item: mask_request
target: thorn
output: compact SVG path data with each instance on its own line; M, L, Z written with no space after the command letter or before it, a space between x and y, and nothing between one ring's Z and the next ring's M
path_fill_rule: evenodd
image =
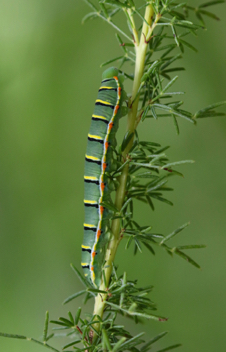
M165 171L171 172L173 171L167 168L163 168Z
M148 40L147 42L146 37L144 33L141 34L143 34L145 43L148 44L154 36L155 36L157 35L152 35Z
M159 318L159 321L168 321L168 318Z
M119 243L121 241L124 235L125 230L123 227L120 232L120 234Z
M83 335L83 333L81 329L80 329L78 325L76 325L76 329L80 332L79 333ZM88 340L85 336L84 338L87 343L88 341Z
M80 334L83 334L81 329L80 329L78 325L76 325L76 329L78 330Z

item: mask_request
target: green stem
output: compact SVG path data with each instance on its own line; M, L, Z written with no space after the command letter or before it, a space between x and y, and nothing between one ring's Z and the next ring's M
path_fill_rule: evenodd
M61 352L58 350L46 343L46 341L43 342L35 339L33 338L29 338L25 336L21 335L9 334L4 333L0 333L0 336L5 337L19 339L23 339L25 340L34 342L55 352Z
M154 13L152 6L149 4L146 8L145 17L146 22L143 23L143 26L140 41L136 40L134 44L135 45L136 57L135 69L133 86L130 110L128 116L127 131L134 132L137 124L136 121L139 99L139 94L137 95L140 86L141 80L144 70L145 60L148 43L146 39L154 29L152 25L152 20ZM112 266L119 243L121 239L120 232L120 219L116 219L112 221L111 232L113 233L106 252L105 263L105 267L104 271L106 280L102 280L99 289L102 291L107 291L112 271ZM124 201L126 189L129 165L127 164L123 169L118 181L119 181L119 186L116 192L115 205L120 212ZM102 319L105 306L105 302L107 298L107 292L106 295L100 294L96 296L93 315L99 315ZM123 152L122 157L125 160L133 144L133 140L131 140ZM101 326L98 322L94 326L95 330L100 331ZM133 18L131 20L134 25L134 34L136 30ZM93 343L97 337L94 332L93 339Z

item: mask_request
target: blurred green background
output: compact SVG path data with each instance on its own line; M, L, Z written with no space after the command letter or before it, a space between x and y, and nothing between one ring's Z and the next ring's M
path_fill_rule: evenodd
M0 332L24 334L38 338L42 335L45 310L49 310L51 320L67 314L69 308L73 313L81 302L79 299L64 307L60 303L68 296L81 288L81 284L70 269L70 262L80 267L80 247L83 236L83 173L86 138L90 123L90 119L101 78L100 63L108 60L120 52L112 29L100 20L81 25L81 19L90 9L80 0L6 0L0 2L0 85L1 89L0 166L0 217ZM145 225L152 225L155 232L166 234L190 220L192 225L172 242L178 244L193 244L206 243L207 249L189 253L201 264L202 270L196 269L179 258L171 258L160 249L154 258L146 251L134 258L131 250L125 254L122 244L116 259L120 272L127 269L129 278L134 279L138 277L140 285L154 284L152 298L158 305L158 314L170 317L167 323L148 322L144 327L127 322L127 328L134 332L146 331L148 339L165 330L171 333L157 345L159 349L174 343L183 343L182 351L225 352L226 242L225 230L226 188L225 182L226 168L225 158L226 138L226 118L200 120L196 127L180 120L181 133L178 137L171 119L157 120L147 120L139 128L141 138L172 146L168 153L170 160L194 159L197 163L177 168L185 174L184 179L175 177L170 183L176 190L169 197L174 203L173 207L156 203L156 209L154 213L144 207L139 207L135 213ZM198 54L186 50L183 64L187 67L178 82L178 89L186 91L186 106L193 112L213 102L225 100L226 94L226 47L226 7L222 4L213 10L222 18L220 22L207 20L208 30L200 32L198 38L192 38L192 43L200 49ZM0 350L7 352L35 352L45 350L40 346L26 342L0 338ZM54 342L56 347L60 347L63 342L60 338ZM89 304L84 311L92 312L92 308ZM118 136L123 135L123 127Z

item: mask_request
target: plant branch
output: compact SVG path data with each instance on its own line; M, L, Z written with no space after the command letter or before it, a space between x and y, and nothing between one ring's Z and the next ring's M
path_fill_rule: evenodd
M136 127L136 121L139 99L139 94L137 96L144 70L145 60L148 43L145 39L148 34L153 31L152 20L154 13L152 6L148 5L146 8L145 17L145 21L143 25L140 42L135 42L136 59L135 68L133 87L131 100L129 108L130 108L127 123L127 132L133 133ZM112 221L111 232L112 230L112 236L106 252L104 274L105 280L102 278L101 284L99 288L102 291L107 291L112 271L112 266L120 239L120 219L116 219ZM125 196L128 173L129 164L126 164L122 171L122 173L119 177L119 186L116 192L115 205L119 212L121 210ZM106 295L97 295L95 300L94 311L93 315L97 315L102 318L107 297L107 292ZM126 147L122 154L123 161L125 161L133 143L133 137ZM100 331L100 323L96 323L94 327L96 331ZM94 332L93 340L94 342L97 336ZM151 26L152 31L149 30Z
M111 21L111 18L107 18L103 16L98 12L99 13L97 13L99 17L108 23L119 32L131 42L133 42L133 40L124 32L117 26Z
M33 338L29 338L25 336L21 335L8 334L4 333L0 333L0 336L4 337L20 339L24 339L25 340L34 342L55 352L60 352L60 351L49 345L44 341L44 342L39 341Z
M135 47L137 45L139 45L139 41L138 34L135 23L133 13L133 11L129 8L130 9L126 9L126 10L128 14L131 26L131 28L133 32L134 39L134 43Z

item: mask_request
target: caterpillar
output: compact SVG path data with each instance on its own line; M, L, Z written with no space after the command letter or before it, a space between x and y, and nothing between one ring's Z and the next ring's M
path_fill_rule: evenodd
M100 285L106 250L110 237L110 211L101 204L104 202L111 202L111 195L112 185L107 174L113 170L115 166L113 159L113 152L116 145L115 134L118 128L119 119L122 115L123 108L122 104L126 96L122 85L123 77L118 74L118 70L114 68L110 68L103 73L101 85L99 89L94 111L88 136L87 150L85 157L85 165L84 184L85 192L84 201L85 211L84 238L82 246L82 266L84 274L90 283L95 287L99 287Z

